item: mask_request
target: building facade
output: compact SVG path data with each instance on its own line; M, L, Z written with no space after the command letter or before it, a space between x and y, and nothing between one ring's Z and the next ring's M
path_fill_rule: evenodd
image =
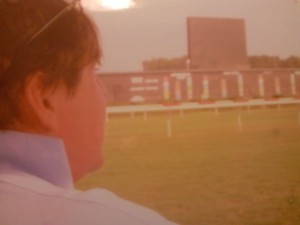
M295 97L300 95L300 70L295 69L281 70L242 70L238 71L224 70L203 70L181 71L152 72L114 73L98 74L105 87L108 104L118 104L141 103L146 104L151 103L178 102L210 100L224 100L264 98L289 97Z

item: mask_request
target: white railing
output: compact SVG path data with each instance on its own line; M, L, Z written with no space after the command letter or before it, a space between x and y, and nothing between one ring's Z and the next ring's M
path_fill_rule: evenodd
M179 111L183 117L184 110L209 109L215 109L215 114L218 115L218 109L225 108L234 108L249 107L247 108L260 106L264 107L277 105L278 109L283 105L300 104L300 100L296 100L291 98L283 98L281 99L271 101L267 100L252 100L243 102L225 101L219 101L212 103L202 104L204 103L183 103L175 105L149 105L127 106L113 106L107 107L106 122L110 121L109 120L109 115L111 114L130 113L133 117L135 113L144 113L144 120L147 120L148 116L148 112L161 112L165 111L168 112L175 111ZM169 112L166 118L166 135L168 137L172 137L173 133L173 127L172 122L171 115ZM237 124L236 122L237 127L240 132L243 130L243 123L242 114L241 110L238 110L237 115ZM300 110L298 116L298 123L300 127Z
M141 105L119 106L111 106L107 107L107 113L110 114L126 113L153 112L177 110L179 111L184 110L207 109L226 108L251 107L252 106L260 106L277 105L300 104L300 100L296 100L291 98L283 98L276 100L272 101L259 99L257 100L251 100L243 102L225 101L217 101L213 103L198 103L194 102L190 103L185 103L169 105L163 105L159 104L153 105Z

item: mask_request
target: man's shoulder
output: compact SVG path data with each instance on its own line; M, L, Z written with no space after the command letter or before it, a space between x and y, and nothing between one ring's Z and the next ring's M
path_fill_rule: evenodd
M21 224L45 224L49 225L64 224L71 224L76 225L87 224L92 225L96 224L115 225L146 225L151 224L160 225L168 225L172 224L154 211L122 199L111 192L103 189L95 189L84 192L71 189L65 189L57 187L38 178L27 174L13 173L0 173L0 224L12 224L16 225ZM23 218L19 216L24 214Z

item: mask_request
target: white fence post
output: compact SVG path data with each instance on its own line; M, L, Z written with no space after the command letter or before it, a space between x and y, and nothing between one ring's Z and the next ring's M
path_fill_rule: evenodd
M144 121L147 121L148 119L147 111L144 111Z
M184 110L182 108L180 111L180 117L183 118L184 118Z
M242 129L242 118L240 109L239 108L238 116L237 120L238 118L238 128L241 133Z
M218 107L215 107L215 114L216 116L219 115L219 111Z
M172 122L170 112L167 120L167 137L172 137Z

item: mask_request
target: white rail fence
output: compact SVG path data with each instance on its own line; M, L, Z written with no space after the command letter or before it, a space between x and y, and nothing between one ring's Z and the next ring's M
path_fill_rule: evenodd
M300 101L292 98L283 98L276 100L272 101L266 100L250 100L245 102L223 101L217 101L213 103L200 104L195 102L191 103L185 103L170 105L141 105L119 106L111 106L107 107L106 112L106 121L109 122L109 116L115 114L121 114L128 113L133 116L137 113L143 113L144 120L146 121L148 117L148 113L153 112L168 112L178 111L183 118L184 114L184 111L189 110L214 109L215 114L218 115L219 109L226 108L238 108L246 107L250 110L251 107L256 107L260 106L264 108L267 106L277 106L279 111L282 105L300 105ZM166 132L168 137L172 137L172 124L171 115L169 112L168 115L166 126ZM242 119L241 110L239 110L237 114L237 125L240 132L243 128L243 123ZM300 109L298 115L298 122L300 127Z

